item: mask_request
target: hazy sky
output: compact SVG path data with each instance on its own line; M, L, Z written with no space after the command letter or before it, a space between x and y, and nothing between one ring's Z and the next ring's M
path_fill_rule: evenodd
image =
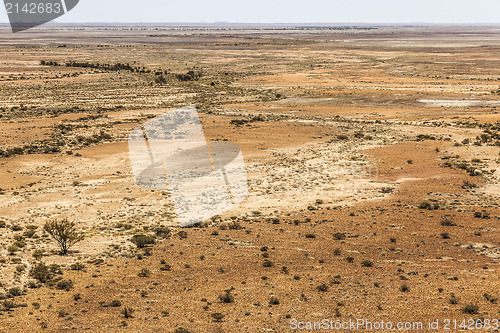
M312 23L316 22L333 23L351 22L380 23L400 23L417 22L440 23L500 23L500 0L306 0L215 0L211 1L203 0L143 0L139 1L125 0L80 0L79 4L70 12L56 21L61 22L211 22L222 21L248 23ZM0 10L0 22L8 22L5 10Z

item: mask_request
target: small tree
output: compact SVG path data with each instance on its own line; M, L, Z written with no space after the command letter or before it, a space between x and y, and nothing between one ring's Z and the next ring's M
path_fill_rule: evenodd
M44 230L51 235L58 244L61 250L61 255L66 255L70 247L84 239L84 235L76 229L76 224L67 220L66 218L62 220L55 220L47 222L44 226Z

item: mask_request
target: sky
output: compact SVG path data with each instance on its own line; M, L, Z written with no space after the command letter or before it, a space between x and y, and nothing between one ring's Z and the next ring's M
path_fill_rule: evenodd
M215 0L211 1L203 0L143 0L139 1L125 0L80 0L79 4L70 12L56 20L57 22L72 23L101 22L111 23L116 22L124 23L155 22L175 22L196 23L200 22L263 23L500 23L500 0L250 0ZM8 19L5 10L0 10L0 22L7 23ZM39 2L48 0L32 0ZM4 0L13 2L17 0Z

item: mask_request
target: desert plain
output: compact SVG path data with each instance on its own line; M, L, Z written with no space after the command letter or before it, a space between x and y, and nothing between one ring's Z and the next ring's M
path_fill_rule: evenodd
M1 332L290 332L292 320L315 323L322 320L423 323L423 329L409 325L400 332L487 330L498 331L500 284L500 26L372 25L65 25L51 24L14 35L5 24L0 30L0 326ZM241 147L248 179L248 196L238 207L190 228L179 228L170 191L142 189L133 182L127 139L132 130L152 118L188 105L196 106L208 142L233 142ZM48 222L64 219L73 222L84 237L64 256L43 226ZM428 322L440 322L438 330L428 329ZM139 235L147 241L131 242ZM442 325L449 319L450 330Z

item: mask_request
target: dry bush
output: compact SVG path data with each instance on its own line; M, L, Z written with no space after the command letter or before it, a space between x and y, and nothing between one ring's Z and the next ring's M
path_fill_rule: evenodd
M61 250L61 255L66 255L70 247L84 239L84 235L76 229L76 224L67 220L66 218L62 220L55 220L47 222L44 226L44 230L51 235L58 244Z

